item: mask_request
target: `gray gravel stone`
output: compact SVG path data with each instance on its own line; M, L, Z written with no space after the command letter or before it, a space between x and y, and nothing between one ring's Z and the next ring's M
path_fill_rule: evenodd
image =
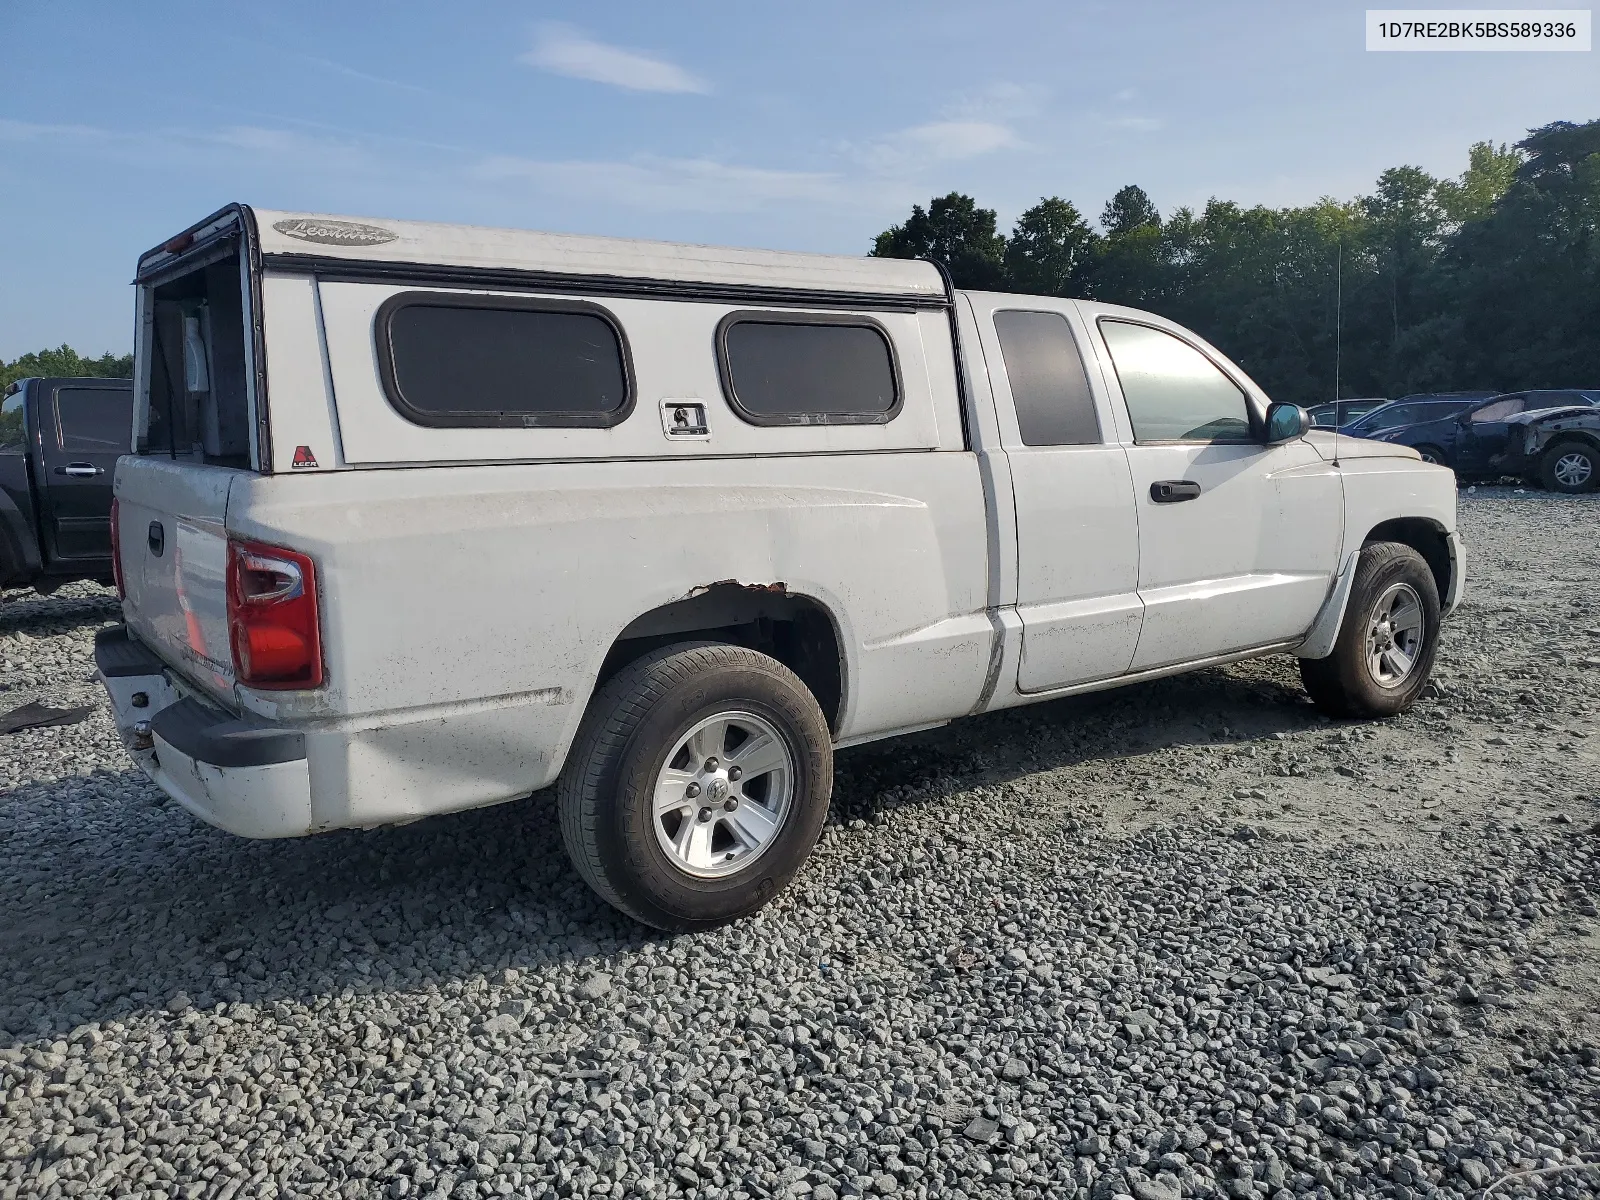
M99 706L85 723L0 738L0 1200L88 1196L703 1196L862 1195L1068 1197L1464 1200L1503 1172L1600 1153L1600 993L1595 982L1600 674L1580 664L1600 651L1600 502L1479 492L1462 504L1473 569L1471 601L1446 627L1437 694L1394 722L1329 724L1305 705L1292 659L1277 658L989 717L838 754L835 813L796 887L752 920L695 937L667 938L630 925L595 900L564 861L548 797L399 828L278 843L247 842L197 824L130 769L90 676L93 630L116 616L110 597L88 586L0 606L0 685L13 699ZM1577 1200L1591 1185L1554 1176L1545 1195Z
M964 1136L974 1141L981 1142L986 1142L994 1137L999 1130L998 1122L988 1117L979 1115L970 1119L963 1130Z
M1491 1181L1492 1175L1488 1168L1479 1160L1471 1158L1460 1160L1458 1168L1461 1175L1472 1188L1483 1188Z
M1145 1179L1136 1180L1132 1185L1132 1193L1136 1200L1180 1200L1181 1192L1177 1178Z

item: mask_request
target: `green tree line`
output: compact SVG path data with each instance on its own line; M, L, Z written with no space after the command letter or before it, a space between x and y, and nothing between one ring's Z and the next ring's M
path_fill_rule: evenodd
M133 375L133 358L131 354L117 356L107 352L98 358L88 358L80 355L68 345L64 344L59 347L25 354L10 362L0 361L0 392L4 391L15 380L31 377L83 377L128 378Z
M1149 309L1194 329L1245 368L1274 398L1308 405L1334 399L1336 369L1339 397L1396 396L1416 391L1600 386L1600 121L1543 125L1512 146L1475 143L1459 179L1439 179L1412 165L1383 171L1372 194L1344 203L1327 197L1309 206L1275 209L1213 199L1199 213L1182 207L1164 218L1141 187L1125 186L1107 203L1094 229L1073 204L1058 197L1045 198L1018 218L1009 236L998 231L996 213L957 192L938 198L876 237L873 256L936 259L947 266L957 286L1097 300Z

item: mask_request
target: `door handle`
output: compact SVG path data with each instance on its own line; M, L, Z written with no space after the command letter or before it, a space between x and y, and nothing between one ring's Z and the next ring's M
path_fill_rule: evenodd
M1201 495L1202 489L1197 482L1186 480L1155 481L1150 487L1151 499L1156 503L1176 503L1195 499Z
M54 468L54 474L75 477L92 477L104 474L103 468L87 463L70 463Z

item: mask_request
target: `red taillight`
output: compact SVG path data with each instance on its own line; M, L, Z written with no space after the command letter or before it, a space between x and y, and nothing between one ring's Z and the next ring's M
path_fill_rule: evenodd
M110 541L114 582L119 601L127 599L122 565L120 555L119 500L113 496L110 509Z
M323 679L314 563L307 555L267 545L235 540L228 542L227 610L233 659L238 682L251 687L277 689L308 689L320 686Z

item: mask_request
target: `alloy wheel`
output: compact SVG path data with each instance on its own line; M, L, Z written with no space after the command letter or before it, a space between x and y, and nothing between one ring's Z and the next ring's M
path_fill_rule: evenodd
M751 712L735 710L704 717L679 738L657 775L654 796L653 822L659 844L679 870L700 878L722 878L745 870L764 854L779 836L793 804L797 768L791 746L773 723Z
M1424 610L1420 596L1410 584L1400 582L1392 585L1381 594L1369 618L1365 642L1367 667L1374 681L1381 687L1392 689L1402 686L1414 670L1423 645Z

